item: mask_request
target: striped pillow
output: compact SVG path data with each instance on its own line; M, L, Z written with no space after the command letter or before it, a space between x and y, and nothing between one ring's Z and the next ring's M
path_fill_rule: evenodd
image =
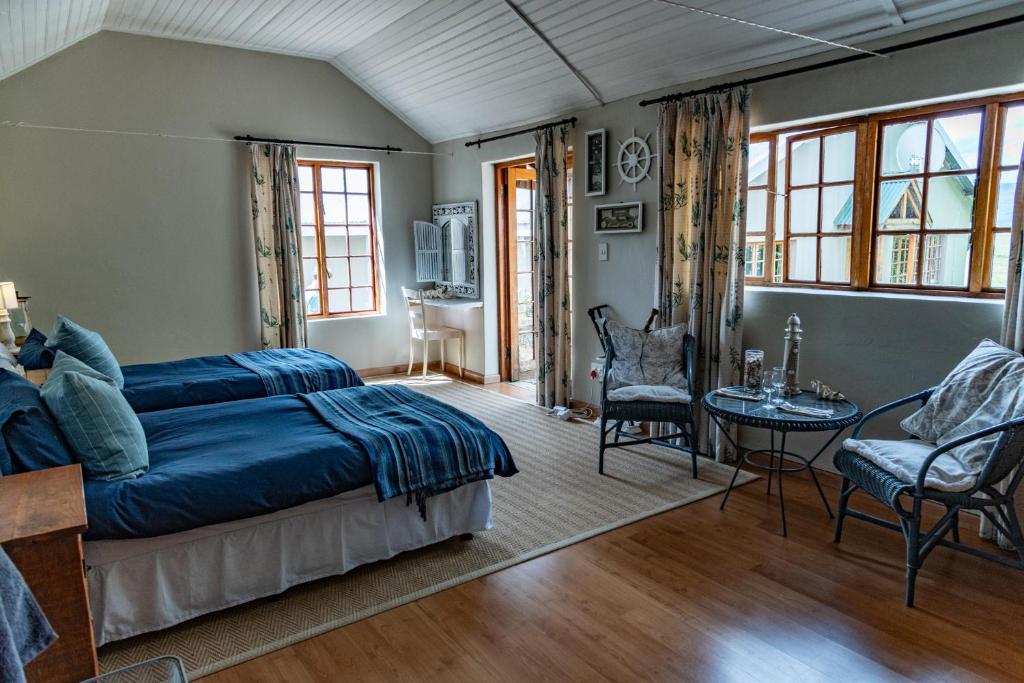
M81 326L62 316L58 316L52 333L46 342L45 347L62 351L113 380L119 390L124 387L123 375L118 362L101 336L97 333Z
M77 359L58 350L53 368L41 390L42 398L54 416L62 432L81 462L86 478L110 481L137 477L149 470L149 461L146 437L138 418L112 379L89 367Z

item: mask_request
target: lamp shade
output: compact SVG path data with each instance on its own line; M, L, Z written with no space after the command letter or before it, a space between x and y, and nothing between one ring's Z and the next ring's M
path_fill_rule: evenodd
M9 310L18 308L19 306L15 286L13 282L0 282L0 308Z

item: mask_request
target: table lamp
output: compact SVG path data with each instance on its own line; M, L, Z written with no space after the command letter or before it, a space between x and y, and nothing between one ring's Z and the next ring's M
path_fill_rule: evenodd
M17 295L15 286L13 282L0 282L0 344L4 345L9 351L13 352L17 350L15 343L15 338L11 325L11 320L8 311L19 307Z

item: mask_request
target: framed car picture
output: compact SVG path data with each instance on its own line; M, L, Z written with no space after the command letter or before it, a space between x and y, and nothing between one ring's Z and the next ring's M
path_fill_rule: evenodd
M606 194L606 132L604 128L585 132L585 147L586 153L585 166L586 170L585 191L585 196L597 196Z
M620 233L637 233L643 230L643 206L641 202L624 202L613 204L599 205L595 206L595 232L599 234Z

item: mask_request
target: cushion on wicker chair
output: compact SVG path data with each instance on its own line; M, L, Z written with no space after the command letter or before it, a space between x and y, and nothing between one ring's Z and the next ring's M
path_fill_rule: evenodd
M692 398L688 392L674 387L662 385L628 385L609 390L607 394L607 400L614 402L625 402L644 401L668 403L691 403Z
M916 483L918 474L925 459L936 447L936 443L914 439L907 440L847 439L843 442L843 449L863 457L908 485ZM955 449L939 456L928 469L925 481L926 488L949 492L957 492L969 490L975 485L981 467L972 468L972 463L962 461L957 455Z
M677 325L648 332L631 328L609 319L605 324L605 331L610 338L615 352L607 378L609 391L620 387L662 385L686 391L688 387L683 355L687 331L686 325Z

